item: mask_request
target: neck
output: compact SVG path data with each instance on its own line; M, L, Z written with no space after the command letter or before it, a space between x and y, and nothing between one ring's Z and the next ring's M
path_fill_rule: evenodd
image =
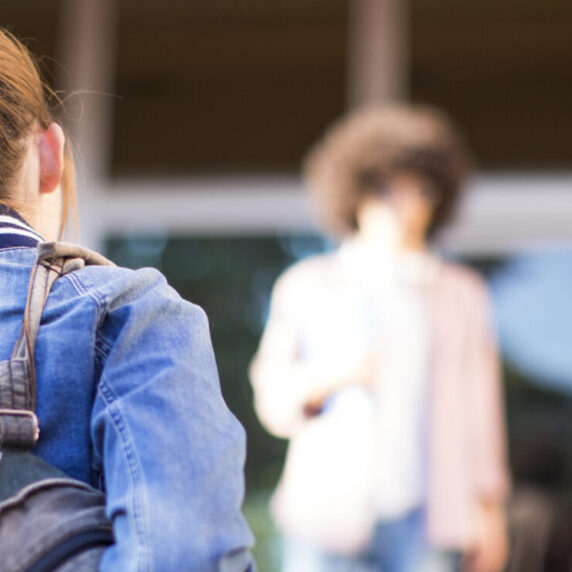
M61 192L54 192L54 193L38 195L36 200L28 200L18 211L29 224L47 241L57 240L60 233L61 207Z
M414 235L410 236L405 235L402 238L400 246L400 249L404 251L423 252L427 250L427 242L425 236Z
M394 233L390 232L385 233L381 232L372 233L362 232L358 232L356 237L360 242L368 247L373 249L394 252L424 252L428 250L428 245L425 236L413 235L404 235L400 236Z

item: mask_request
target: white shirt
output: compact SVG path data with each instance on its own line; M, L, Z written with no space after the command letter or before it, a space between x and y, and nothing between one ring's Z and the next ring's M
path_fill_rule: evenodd
M377 359L374 384L376 403L377 434L376 459L376 490L372 492L380 518L396 518L423 504L425 499L425 483L427 478L426 461L427 448L426 441L430 344L427 311L422 285L427 276L428 259L422 253L406 253L380 252L354 239L343 244L339 254L348 276L352 278L363 300L367 300L367 314L363 319L364 326L370 333L359 336L372 343Z

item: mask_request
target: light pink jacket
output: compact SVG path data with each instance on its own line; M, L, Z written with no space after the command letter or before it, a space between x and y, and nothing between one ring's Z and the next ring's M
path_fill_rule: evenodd
M431 357L429 440L428 534L435 546L460 549L468 548L476 538L478 501L483 499L502 500L508 492L509 480L506 461L503 404L496 342L494 337L487 290L479 277L470 270L434 259L432 276L425 288L430 315ZM322 288L324 293L347 279L337 253L310 258L296 265L284 273L274 288L270 317L260 347L250 369L257 412L263 424L273 434L294 440L306 421L302 410L314 378L326 375L331 363L307 365L299 359L300 322L296 305L310 289ZM335 327L335 309L331 310L332 327Z

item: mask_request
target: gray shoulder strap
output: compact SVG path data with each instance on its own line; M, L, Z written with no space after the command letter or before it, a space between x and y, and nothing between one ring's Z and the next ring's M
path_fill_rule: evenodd
M38 421L35 414L36 402L36 379L34 359L34 350L44 306L52 286L57 278L87 265L113 265L106 258L86 248L63 242L52 242L39 244L37 258L32 268L28 289L28 294L20 334L14 348L11 359L0 362L0 447L23 449L29 449L35 444L39 435Z

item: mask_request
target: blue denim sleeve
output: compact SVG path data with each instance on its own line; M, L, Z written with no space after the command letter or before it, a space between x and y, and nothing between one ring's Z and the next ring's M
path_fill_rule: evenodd
M101 563L101 570L123 572L138 571L251 571L256 569L248 548L253 542L252 534L241 512L244 490L245 432L222 399L206 315L200 308L182 300L158 272L148 269L135 272L119 269L106 269L110 274L105 286L97 295L104 310L96 344L102 362L91 426L95 458L101 461L107 496L107 513L112 520L116 543L106 551Z

